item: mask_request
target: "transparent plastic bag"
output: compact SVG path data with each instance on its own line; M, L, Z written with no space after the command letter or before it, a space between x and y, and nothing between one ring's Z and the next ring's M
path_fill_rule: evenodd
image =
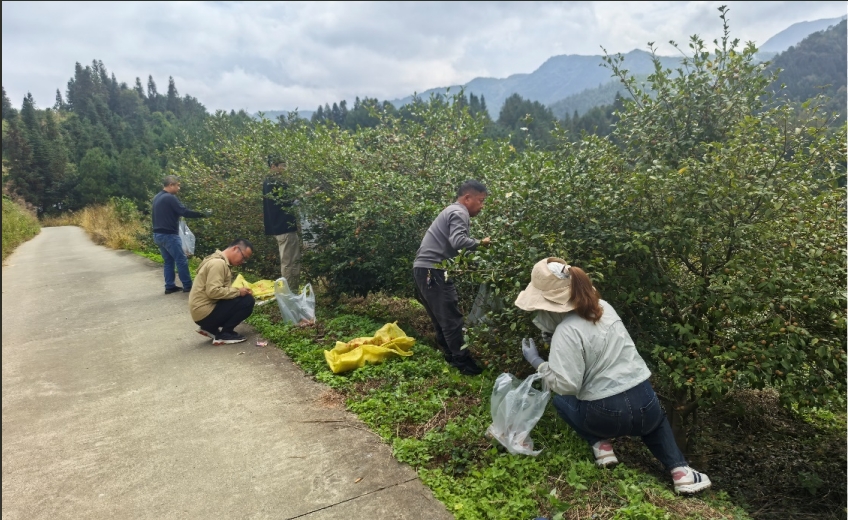
M303 288L300 294L294 294L291 290L285 278L281 277L274 282L274 294L284 321L295 325L304 325L314 323L315 317L315 296L310 283Z
M488 322L487 312L499 312L504 309L504 304L503 300L500 296L495 294L494 290L485 283L480 285L479 289L471 310L465 319L467 325L475 325Z
M186 221L182 217L179 222L179 234L181 239L183 252L184 252L186 256L190 256L194 254L195 248L196 238L187 225Z
M537 373L530 375L523 381L508 373L503 373L496 379L491 396L491 405L492 425L487 429L487 433L496 439L512 454L523 454L533 456L537 456L542 450L534 451L530 432L540 419L544 412L551 394L542 381L543 390L537 390L531 385L543 377Z

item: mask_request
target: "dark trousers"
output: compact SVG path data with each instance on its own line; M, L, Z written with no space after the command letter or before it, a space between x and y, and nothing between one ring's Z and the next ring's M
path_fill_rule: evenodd
M426 310L434 326L438 344L448 361L460 359L471 355L466 351L461 349L464 344L463 335L463 317L458 306L458 296L453 281L445 281L445 271L437 269L419 268L413 268L413 275L416 287L416 297ZM430 282L427 281L428 271L430 275Z
M646 381L624 392L602 399L591 401L581 401L574 396L554 395L553 403L560 416L574 429L576 433L590 444L620 436L639 436L655 457L668 469L687 465L684 455L677 445L669 423L650 382Z
M252 314L255 302L253 296L248 294L227 300L219 300L211 313L205 318L196 322L201 328L214 334L221 332L234 332L234 328Z

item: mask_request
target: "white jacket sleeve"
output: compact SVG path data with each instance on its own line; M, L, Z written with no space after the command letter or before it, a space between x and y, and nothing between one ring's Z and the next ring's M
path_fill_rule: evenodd
M582 387L585 365L583 339L577 330L568 326L559 326L554 333L551 342L549 360L539 365L537 372L541 375L551 390L560 395L577 395Z

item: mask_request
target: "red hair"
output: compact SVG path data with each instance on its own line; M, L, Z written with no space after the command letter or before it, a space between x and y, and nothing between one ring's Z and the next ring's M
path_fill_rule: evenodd
M600 298L600 294L594 287L590 278L580 267L570 267L571 281L571 297L570 302L574 305L576 313L582 318L595 323L600 319L603 313L603 308L599 305Z

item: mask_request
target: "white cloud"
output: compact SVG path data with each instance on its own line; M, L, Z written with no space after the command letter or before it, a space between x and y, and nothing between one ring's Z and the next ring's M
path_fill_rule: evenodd
M611 52L626 52L654 40L663 54L672 52L667 40L675 40L685 48L693 32L709 42L721 34L717 6L729 4L732 36L761 43L795 22L846 15L845 2L429 2L425 3L341 2L299 3L256 2L68 3L2 2L2 82L14 105L30 90L40 107L52 105L57 87L64 93L76 61L85 65L98 58L119 80L132 84L137 77L152 75L162 91L172 75L181 93L194 95L211 110L244 108L250 111L300 108L310 110L322 103L365 96L392 99L434 87L465 83L478 76L498 77L531 72L551 56L562 54L600 54L602 46Z

